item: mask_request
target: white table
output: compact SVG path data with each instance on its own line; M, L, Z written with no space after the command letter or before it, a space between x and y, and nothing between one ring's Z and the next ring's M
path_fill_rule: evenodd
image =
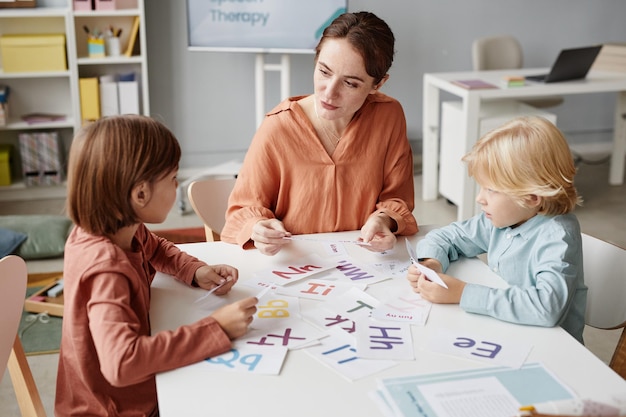
M541 362L582 397L608 402L611 394L626 395L626 382L561 328L545 328L516 325L483 316L465 313L456 305L433 305L426 327L412 326L417 360L401 362L393 368L351 383L301 350L290 350L279 376L265 376L228 373L211 373L197 364L156 375L160 412L161 417L186 416L307 416L381 416L378 408L368 395L376 386L377 379L391 377L485 367L482 363L430 352L424 348L428 339L440 328L470 330L477 334L526 343L534 345L527 362ZM274 264L299 259L309 253L324 253L323 247L316 242L293 241L291 245L274 257L264 256L256 250L244 251L234 245L217 242L179 245L185 250L211 264L230 263L240 269L240 280L250 279L255 272L265 270ZM206 314L192 303L203 291L190 288L162 274L158 274L152 286L151 322L154 332L169 329L196 320ZM466 259L453 263L450 273L469 281L499 286L506 285L478 259ZM371 285L367 292L379 297L393 287L409 288L406 279L402 278ZM351 256L362 262L372 262L381 256L354 245L345 245ZM248 286L236 285L228 296L231 301L259 293ZM311 236L317 238L347 239L359 236L356 232ZM404 260L408 258L402 237L391 257ZM301 309L309 308L317 301L301 300ZM426 228L410 239L414 242L425 233Z
M465 132L465 136L459 139L459 146L464 148L464 153L469 152L479 136L479 118L480 106L483 101L560 95L614 92L618 93L616 103L613 148L610 165L609 184L614 185L622 185L624 177L624 161L626 154L626 73L591 71L586 79L545 84L528 82L524 87L468 90L451 83L455 80L468 79L480 79L495 85L500 85L500 81L504 75L523 75L547 73L549 68L534 69L468 72L426 73L423 79L423 152L422 156L423 172L423 199L427 201L436 200L438 193L438 174L440 123L440 91L444 91L461 98L463 111L463 125L460 130ZM463 183L462 194L458 208L458 220L469 218L477 212L474 200L476 193L476 186L474 181L468 177L466 170L463 176L457 180Z

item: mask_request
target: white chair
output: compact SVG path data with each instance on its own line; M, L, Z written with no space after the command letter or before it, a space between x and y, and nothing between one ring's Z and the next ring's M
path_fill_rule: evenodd
M626 250L607 242L583 233L583 255L585 282L588 288L585 324L600 329L615 329L624 328L609 366L626 380Z
M27 269L24 260L17 256L11 255L0 259L0 310L2 318L0 322L0 361L4 374L5 366L8 368L22 417L45 417L45 411L42 403L20 340L17 334L25 300L27 280Z
M523 64L523 50L518 40L514 37L510 35L499 35L497 36L490 36L476 39L472 45L472 61L474 71L517 69L522 68ZM553 107L562 104L564 98L557 96L552 97L543 97L535 99L526 99L521 102L537 108L542 108Z
M225 214L228 207L228 199L236 181L236 178L208 178L194 181L190 184L187 190L189 201L195 212L204 223L207 241L216 241L220 240L220 235L225 223Z

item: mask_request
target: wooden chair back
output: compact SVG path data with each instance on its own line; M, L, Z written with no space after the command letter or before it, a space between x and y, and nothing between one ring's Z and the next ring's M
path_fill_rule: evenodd
M523 67L523 50L520 43L514 36L508 35L496 35L475 39L472 45L472 63L474 71L518 69ZM559 96L548 96L539 98L531 98L520 100L524 103L533 107L542 108L554 107L563 103L563 97Z
M0 359L3 369L8 368L20 410L23 417L45 417L46 414L20 340L18 336L18 329L22 314L25 299L27 282L27 269L24 260L18 256L10 255L0 259L0 309L1 313L0 328Z
M500 35L498 36L490 36L476 39L472 45L472 53L473 67L474 71L492 70L515 69L522 68L523 62L523 53L521 45L515 37L508 35Z
M610 363L611 368L626 379L626 265L626 250L610 243L583 233L583 256L585 279L588 290L585 323L590 326L601 329L614 329L625 328L622 334Z
M221 232L225 223L225 214L228 207L228 199L236 181L235 178L229 177L227 178L209 178L193 181L189 186L187 190L189 201L195 212L204 223L207 241L219 241Z

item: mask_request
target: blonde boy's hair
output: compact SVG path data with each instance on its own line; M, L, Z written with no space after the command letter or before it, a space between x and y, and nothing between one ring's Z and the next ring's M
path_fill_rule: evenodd
M70 151L68 167L68 192L66 208L69 216L76 225L95 235L109 236L115 233L121 228L131 225L139 221L131 204L131 190L142 182L151 184L178 169L181 152L177 139L168 128L156 120L143 116L126 115L103 118L82 128L74 138Z
M525 196L536 195L543 198L539 213L547 215L565 214L573 210L581 201L574 186L575 166L568 144L559 129L544 118L534 116L516 118L489 132L480 139L463 159L468 165L468 173L480 183L488 184L491 189L513 196L523 207Z

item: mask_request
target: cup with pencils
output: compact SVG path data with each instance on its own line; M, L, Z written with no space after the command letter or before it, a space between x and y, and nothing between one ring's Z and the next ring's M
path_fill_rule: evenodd
M120 37L122 30L121 28L115 28L110 26L106 33L106 56L121 56L121 48Z
M88 56L91 58L100 58L105 57L105 41L102 33L96 29L92 32L87 26L83 26L84 31L87 33L88 37L87 41L88 51Z

